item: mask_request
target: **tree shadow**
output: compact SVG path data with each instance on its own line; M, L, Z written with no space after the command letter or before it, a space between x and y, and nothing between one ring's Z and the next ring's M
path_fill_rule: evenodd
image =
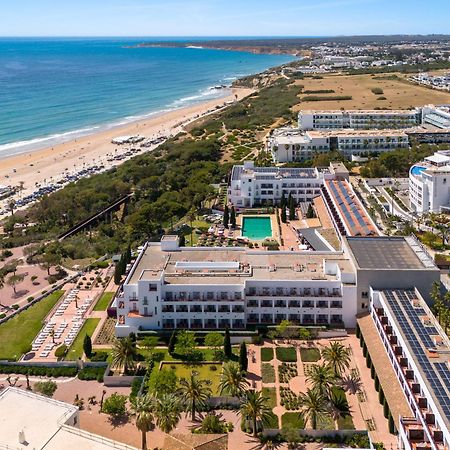
M341 381L342 387L345 391L355 395L360 391L362 387L362 383L360 378L359 377L355 377L349 374L348 374L343 377L342 377Z
M108 417L108 421L112 426L114 428L122 427L128 423L130 419L130 416L127 414L119 416L110 416Z
M17 291L15 295L14 294L14 298L18 298L22 297L30 292L29 290L25 289Z

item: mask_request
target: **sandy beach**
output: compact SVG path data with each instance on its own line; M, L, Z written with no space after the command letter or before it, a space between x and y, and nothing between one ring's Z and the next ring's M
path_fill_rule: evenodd
M37 186L59 181L65 173L73 173L89 166L102 164L107 168L123 163L125 160L108 162L107 159L124 151L127 145L118 146L110 143L114 137L138 134L147 138L155 138L162 135L166 136L175 134L182 131L184 125L214 110L219 106L225 106L227 102L234 101L236 97L239 100L254 92L250 89L239 88L225 91L223 97L176 110L94 134L66 142L55 146L0 159L0 185L19 186L22 181L24 189L20 196L28 195L35 190ZM19 199L19 194L14 197Z

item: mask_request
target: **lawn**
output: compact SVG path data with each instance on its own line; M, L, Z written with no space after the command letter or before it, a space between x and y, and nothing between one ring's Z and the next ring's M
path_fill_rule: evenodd
M199 379L207 380L211 380L211 390L213 395L219 395L219 387L221 372L222 363L215 363L213 364L209 363L193 365L194 364L179 364L163 363L161 366L161 370L164 369L172 371L175 371L176 376L180 379L181 378L188 378L192 371L197 371Z
M296 412L287 412L282 415L281 420L281 426L283 429L286 428L305 429L305 425L304 420L300 413Z
M268 406L272 409L277 406L276 392L276 388L270 387L263 387L262 391L262 395L268 399Z
M277 347L276 350L276 356L279 361L286 362L296 362L297 360L297 353L296 348L292 347Z
M23 354L30 350L32 342L42 327L44 319L50 311L55 305L64 293L64 290L56 291L6 322L0 326L0 359L8 359L17 360Z
M83 356L83 344L85 335L88 334L91 338L100 320L99 318L88 318L84 323L80 331L69 349L67 354L64 360L76 360Z
M301 360L304 362L315 362L319 361L321 356L320 352L317 348L313 347L314 348L308 348L302 347L300 348L300 352Z
M340 430L355 430L355 426L352 419L351 415L348 416L344 418L338 418L337 423L339 431Z
M104 292L95 305L93 310L96 311L106 311L114 295L114 292Z
M336 426L334 421L332 417L328 415L324 415L324 416L319 417L317 421L317 429L320 430L335 430Z
M261 360L264 361L271 361L273 358L273 348L261 348Z
M167 349L161 349L159 348L152 351L152 353L157 355L156 358L157 361L181 361L181 359L176 357L177 355L172 356L169 354ZM214 356L214 349L210 348L202 348L196 350L201 352L203 356L203 361L215 361ZM150 351L145 348L139 346L142 345L142 340L140 343L138 340L138 353L140 355L146 360L150 355ZM239 350L239 346L233 346L232 349L233 354L231 358L232 361L238 361Z
M265 383L274 383L275 381L275 371L274 367L270 364L266 363L261 364L262 382Z

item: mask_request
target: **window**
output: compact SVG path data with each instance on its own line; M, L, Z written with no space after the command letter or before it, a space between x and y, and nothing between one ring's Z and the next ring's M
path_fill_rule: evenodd
M361 293L362 298L368 298L368 293L369 292L365 291Z
M149 284L149 291L157 291L157 285L155 284Z

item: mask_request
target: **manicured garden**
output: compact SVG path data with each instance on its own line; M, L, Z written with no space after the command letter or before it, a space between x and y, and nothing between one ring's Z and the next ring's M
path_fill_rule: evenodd
M262 378L262 382L266 384L269 383L274 383L275 381L275 371L274 367L270 364L266 363L263 363L261 367Z
M314 347L310 348L302 347L300 349L300 356L302 361L305 362L315 362L319 361L321 356L320 353L319 349L318 349Z
M304 429L305 425L304 420L301 414L297 412L287 412L282 415L281 420L281 425L283 429L287 428L300 429Z
M96 311L105 311L108 307L114 295L114 292L104 292L99 299L95 305L93 310Z
M54 292L6 322L0 325L0 359L18 360L24 354L31 350L31 346L32 342L42 327L44 319L59 300L65 291L60 290Z
M269 387L263 387L262 390L262 396L268 399L267 404L271 409L272 409L277 406L276 389L277 388Z
M277 347L276 350L276 356L279 361L286 362L296 362L297 360L297 353L296 348L292 347Z
M189 378L192 372L198 373L197 377L201 380L210 381L210 385L212 395L219 395L219 386L222 370L222 363L204 363L194 364L172 363L163 362L161 365L161 370L168 370L175 373L178 379L185 378Z
M65 358L67 360L76 360L83 356L83 342L86 335L92 336L100 320L99 318L88 318L84 323L73 343L69 349Z
M270 361L273 359L274 355L273 348L272 348L265 347L261 348L261 360L265 362Z

